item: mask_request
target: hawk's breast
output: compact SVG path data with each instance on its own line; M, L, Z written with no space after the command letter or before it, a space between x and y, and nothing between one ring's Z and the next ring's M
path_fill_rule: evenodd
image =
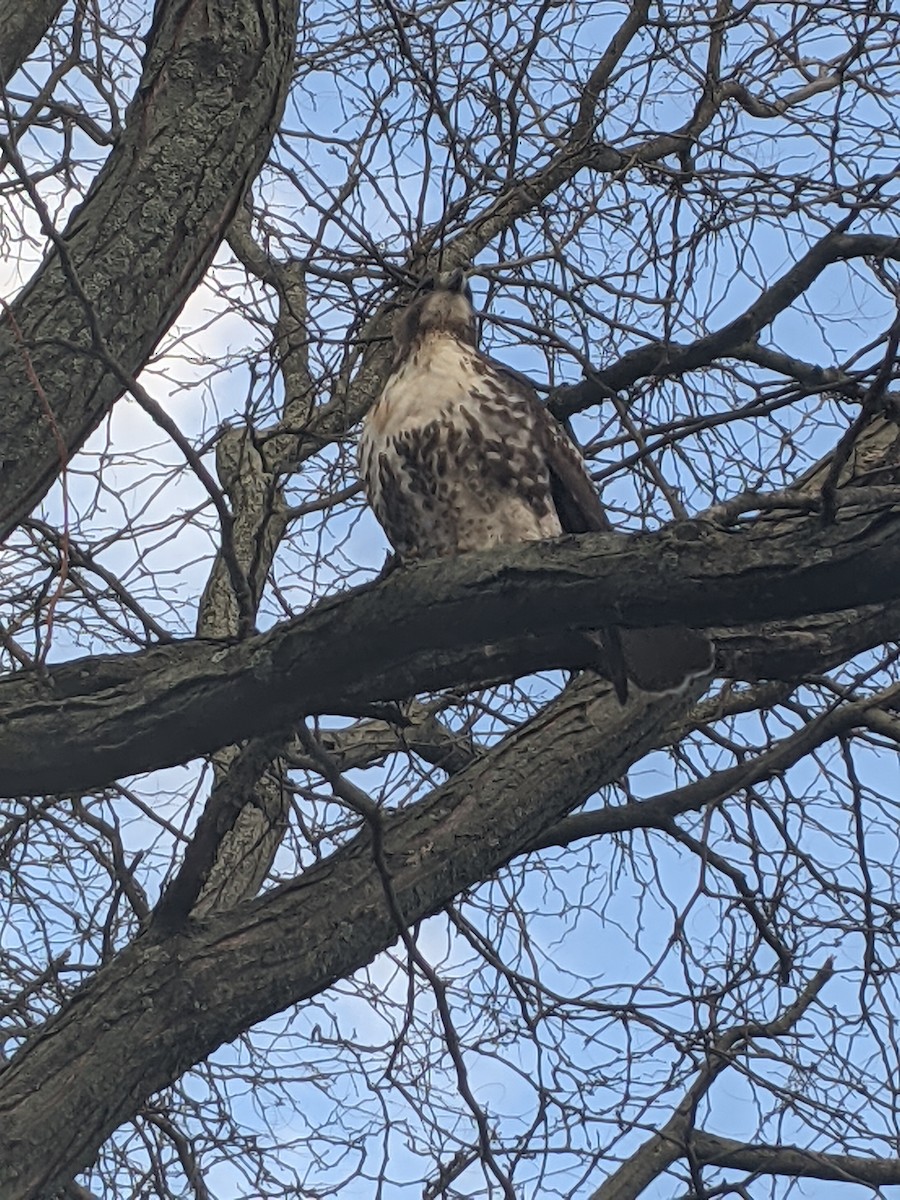
M516 385L463 343L450 336L437 334L424 338L394 371L366 420L359 447L360 465L369 500L394 547L402 557L429 557L558 535L562 531L551 497L549 472L528 399L517 391Z

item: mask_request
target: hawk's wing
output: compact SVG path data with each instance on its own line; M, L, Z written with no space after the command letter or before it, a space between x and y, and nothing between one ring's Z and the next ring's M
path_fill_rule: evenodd
M607 627L598 632L606 658L608 673L620 702L626 702L629 678L645 691L661 693L677 690L693 678L711 671L713 663L713 646L705 635L689 628L673 626L632 630ZM492 366L522 394L528 396L533 416L533 427L542 447L549 471L552 496L563 531L569 533L608 532L613 530L579 450L563 428L541 402L529 379L490 359Z
M551 493L562 530L567 533L606 532L612 528L589 476L581 453L564 429L541 402L529 378L484 355L505 384L529 400L532 427L549 471ZM606 672L621 703L626 703L628 691L628 673L620 631L613 626L597 631L606 662Z
M579 450L560 423L551 414L540 400L532 383L526 376L483 354L481 356L505 383L529 401L532 413L532 424L549 469L552 494L563 531L569 533L612 531L612 528Z

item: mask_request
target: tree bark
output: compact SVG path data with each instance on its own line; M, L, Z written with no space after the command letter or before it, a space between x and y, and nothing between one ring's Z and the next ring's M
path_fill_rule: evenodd
M0 325L0 447L0 540L31 510L125 389L121 372L110 369L110 357L127 377L140 371L205 272L248 185L264 161L281 114L289 78L296 28L297 0L165 0L157 6L139 87L128 112L124 134L44 263Z
M900 509L885 502L884 491L841 493L859 502L841 508L834 523L824 523L818 514L767 516L731 529L693 521L641 536L593 534L415 566L337 600L330 600L269 632L232 645L189 641L163 645L137 654L97 657L56 666L43 677L16 675L0 681L0 796L83 790L128 774L176 764L234 742L290 726L301 713L357 713L374 702L403 699L419 692L519 676L544 668L591 666L593 650L581 633L607 624L733 626L885 604L885 622L866 626L867 640L857 652L897 635L893 609L886 605L900 593ZM754 665L745 648L743 670Z
M9 80L20 68L35 49L57 17L63 6L63 0L32 0L26 5L17 0L1 0L0 5L0 87Z

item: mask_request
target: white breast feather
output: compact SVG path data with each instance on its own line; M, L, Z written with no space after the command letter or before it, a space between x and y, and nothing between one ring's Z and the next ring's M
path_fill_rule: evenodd
M388 381L367 421L365 433L386 439L403 430L424 426L441 417L451 417L463 407L472 408L470 392L484 382L476 371L473 360L455 340L444 338L428 338Z
M537 467L532 423L528 419L529 408L519 397L516 409L519 420L494 428L496 413L483 399L488 394L496 401L496 383L487 379L477 360L454 338L434 337L425 339L391 377L368 417L359 444L360 466L371 504L397 547L396 503L394 499L394 531L391 527L391 506L383 494L378 464L382 458L390 464L391 475L402 480L407 469L397 454L395 438L438 422L446 426L459 426L468 437L466 411L479 422L499 449L483 446L465 451L456 466L451 461L435 502L424 503L419 496L410 494L405 511L406 547L400 551L413 557L488 548L495 545L558 535L561 527L554 508L538 511L511 487L490 483L497 470L490 465L502 460ZM549 498L546 467L539 466ZM409 535L414 529L415 547Z

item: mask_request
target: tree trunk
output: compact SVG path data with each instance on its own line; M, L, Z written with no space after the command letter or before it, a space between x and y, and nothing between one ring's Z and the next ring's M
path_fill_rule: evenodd
M46 260L0 324L0 447L0 541L34 508L69 459L102 420L127 386L127 378L140 371L205 272L248 186L265 159L280 117L289 80L297 17L297 0L190 0L158 4L137 94L129 109L124 134Z

